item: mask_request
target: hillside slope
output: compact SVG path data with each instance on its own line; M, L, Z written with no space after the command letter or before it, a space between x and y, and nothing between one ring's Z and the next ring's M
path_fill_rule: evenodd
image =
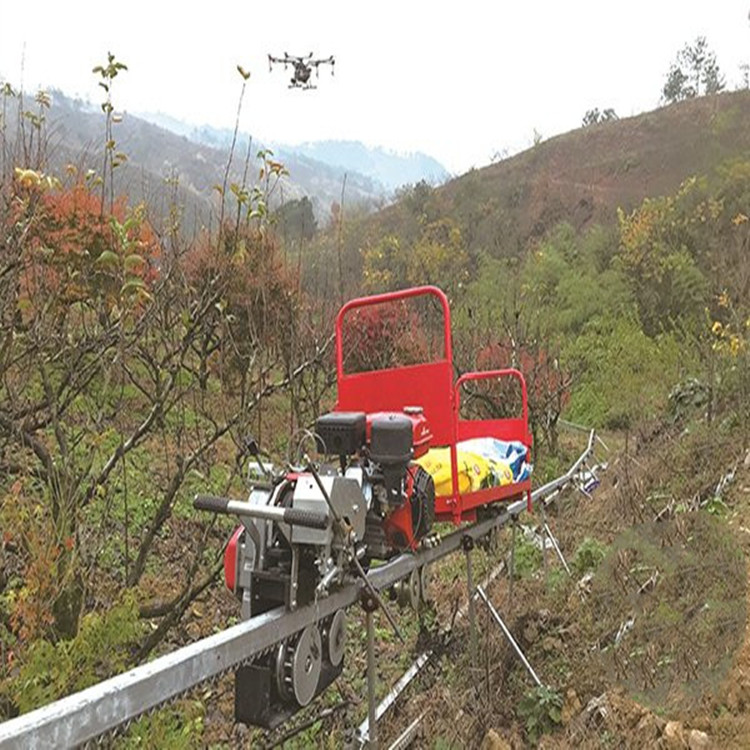
M557 136L511 158L468 173L431 192L387 208L374 219L382 233L408 234L409 219L423 211L430 218L452 216L459 224L470 249L483 249L499 256L520 252L530 238L538 237L564 219L580 230L593 223L612 223L618 207L631 209L646 197L672 193L690 175L710 173L720 162L750 154L750 91L741 91L700 98L621 120L594 125Z
M184 225L190 229L208 225L217 202L215 186L222 184L228 156L228 148L199 143L127 112L113 128L118 150L124 152L128 159L116 172L117 192L128 196L131 202L147 201L154 221L167 216L172 203L181 207ZM47 115L50 167L61 174L68 164L99 170L104 138L104 118L99 108L54 91L51 108ZM291 155L285 163L290 175L283 179L275 193L274 201L281 202L309 196L319 221L326 219L332 203L340 198L344 170L308 158ZM348 202L373 207L383 202L385 191L379 183L355 171L347 174L346 197ZM248 140L238 138L229 182L241 183ZM248 176L251 184L257 175L258 163L253 156L264 144L254 143ZM11 111L7 120L12 128L17 118ZM27 101L25 108L36 109Z

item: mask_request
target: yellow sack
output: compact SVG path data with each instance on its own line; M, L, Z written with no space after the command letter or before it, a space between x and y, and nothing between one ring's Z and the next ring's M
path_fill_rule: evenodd
M485 458L473 452L457 450L458 478L458 487L461 494L489 487L506 485L514 482L511 467L496 460ZM415 461L432 476L437 496L449 496L452 492L452 478L450 456L450 451L448 447L432 448L422 457Z

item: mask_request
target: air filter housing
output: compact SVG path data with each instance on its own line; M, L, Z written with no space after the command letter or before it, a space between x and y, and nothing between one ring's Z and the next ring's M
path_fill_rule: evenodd
M372 418L370 438L370 458L384 466L401 465L406 467L412 458L413 436L413 423L407 416L397 413L382 414Z
M358 453L365 444L366 438L366 415L362 412L332 412L317 418L315 430L318 437L317 446L320 452L329 455L349 456Z

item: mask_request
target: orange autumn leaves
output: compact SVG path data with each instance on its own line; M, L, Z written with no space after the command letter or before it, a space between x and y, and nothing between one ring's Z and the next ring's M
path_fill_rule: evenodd
M136 310L149 295L149 289L158 275L159 253L158 239L145 218L142 208L129 209L124 198L116 200L111 211L103 211L100 200L83 182L63 189L55 179L32 170L15 170L15 199L7 220L23 227L22 271L19 281L19 313L29 321L51 306L68 307L78 302L114 313Z

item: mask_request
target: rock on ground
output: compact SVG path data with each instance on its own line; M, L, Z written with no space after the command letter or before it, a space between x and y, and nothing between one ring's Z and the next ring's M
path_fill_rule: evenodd
M482 742L479 750L512 750L511 745L493 729L489 729Z
M688 738L688 744L689 750L709 750L712 746L709 736L705 732L695 729L690 731Z

